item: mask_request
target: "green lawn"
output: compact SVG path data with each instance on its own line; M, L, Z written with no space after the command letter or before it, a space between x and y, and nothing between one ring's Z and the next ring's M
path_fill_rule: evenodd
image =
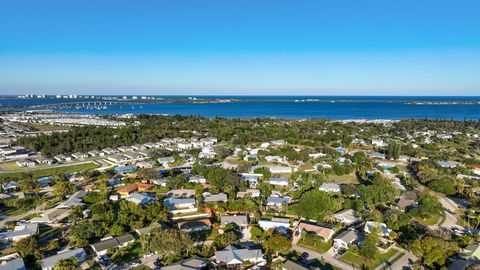
M441 216L443 215L435 215L437 216L433 216L430 218L426 219L418 217L414 217L417 221L424 224L428 226L434 225L438 223L439 223L440 219L444 218Z
M26 208L15 208L5 207L1 207L0 210L0 214L3 215L10 216L14 216L22 214L28 211L30 209Z
M113 260L116 264L120 264L129 262L134 260L140 258L141 250L141 245L138 241L134 243L129 245L117 251L117 252L112 258L112 262Z
M363 265L367 266L369 270L370 269L374 269L387 260L399 252L397 249L393 248L384 254L379 254L376 260L367 263L363 257L356 253L351 250L347 251L341 258L340 256L340 260L351 265L352 264L357 265L355 266L360 267Z
M0 177L21 178L28 174L32 174L34 178L46 176L50 176L56 174L65 174L82 171L94 169L99 167L99 165L93 163L77 164L68 166L58 167L42 168L24 172L0 172Z
M303 234L298 244L298 245L307 248L311 249L320 253L324 253L329 250L332 246L333 244L333 240L327 241L329 242L324 242L323 238L320 237L314 234Z
M13 162L4 162L0 163L0 168L4 170L14 170L23 168L19 166L18 166L15 161L11 161Z
M337 183L344 183L342 184L354 183L354 184L358 183L358 180L354 172L349 174L340 176L338 176L334 174L329 174L328 177L329 181L333 181Z

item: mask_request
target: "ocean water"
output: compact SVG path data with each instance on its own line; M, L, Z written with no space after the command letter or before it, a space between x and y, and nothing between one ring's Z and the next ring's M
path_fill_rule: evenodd
M236 102L222 103L190 103L186 102L164 103L124 104L108 104L106 109L91 109L80 106L52 106L48 108L63 112L98 114L168 114L197 115L209 117L263 117L286 118L317 118L340 119L407 119L411 118L450 119L462 120L466 118L478 120L480 116L480 97L404 97L330 96L199 96L198 98L236 99ZM71 102L78 102L78 104L84 104L90 100L52 99L26 99L4 98L0 100L0 106L25 106ZM298 100L306 100L308 99L317 99L322 102L294 102ZM165 99L185 99L187 96L169 96ZM443 104L416 104L419 102L446 102ZM28 107L16 108L17 109L32 109ZM469 104L473 101L477 104Z

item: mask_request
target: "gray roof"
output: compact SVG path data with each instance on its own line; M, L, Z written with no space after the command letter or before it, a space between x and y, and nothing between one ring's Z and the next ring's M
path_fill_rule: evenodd
M310 269L296 262L290 261L292 260L288 260L282 265L282 269L291 270L305 270Z
M218 194L212 194L205 196L204 197L204 202L226 202L228 199L226 194L224 193L220 193Z
M152 230L157 228L166 229L168 228L168 225L166 223L162 222L155 222L146 227L142 228L136 230L139 235L145 234L149 234Z
M271 196L267 198L267 203L273 203L277 204L288 203L290 202L290 198L288 197L279 197Z
M99 252L118 247L128 242L133 241L135 240L133 236L129 234L128 234L121 236L104 240L99 242L97 242L91 245L94 250L98 253Z
M164 200L165 205L168 206L174 206L182 204L195 204L195 200L194 198L188 199L171 198L167 198L169 199Z
M28 224L17 226L16 226L15 230L11 231L8 231L4 233L0 233L0 238L3 238L8 239L23 236L27 236L32 235L38 232L38 227L39 227L37 223L30 223L32 224Z
M248 219L247 215L222 215L221 218L221 225L226 225L232 223L236 224L240 226L244 225L248 225Z
M235 259L241 261L247 260L252 258L256 258L258 259L263 257L263 252L259 249L252 250L248 249L238 249L232 246L227 246L224 250L218 251L215 252L215 258L217 262L218 263L223 262L227 263L230 262Z
M358 235L356 231L352 229L348 229L339 234L335 239L340 239L346 243L350 243L358 239Z
M87 194L87 192L85 191L78 191L70 196L67 200L60 204L57 208L69 208L73 206L82 206L85 204L82 202L83 196L84 198Z
M7 262L5 263L1 263L0 265L0 269L3 270L26 270L26 268L24 262L22 258L18 258Z
M58 262L61 260L70 259L76 257L80 259L80 263L82 263L86 255L85 250L82 248L76 248L78 249L71 250L54 255L43 259L41 262L42 269L51 268Z
M207 261L197 256L193 256L193 257L186 259L182 260L167 266L161 267L161 269L170 270L187 270L200 269L204 268L207 262Z

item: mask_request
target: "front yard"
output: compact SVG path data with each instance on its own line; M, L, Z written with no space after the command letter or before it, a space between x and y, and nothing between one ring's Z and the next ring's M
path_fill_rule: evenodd
M357 267L362 268L362 266L365 266L369 268L367 269L374 269L384 262L386 261L393 256L397 256L395 255L400 252L397 249L393 248L387 252L383 254L378 255L376 260L369 262L366 261L363 257L358 254L358 252L351 250L349 250L343 255L340 258L341 261L351 265L355 265Z
M320 237L314 234L310 234L306 233L308 234L303 234L300 240L297 244L298 245L306 248L311 249L320 253L324 253L328 251L332 246L333 244L333 240L331 239L327 242L326 242Z

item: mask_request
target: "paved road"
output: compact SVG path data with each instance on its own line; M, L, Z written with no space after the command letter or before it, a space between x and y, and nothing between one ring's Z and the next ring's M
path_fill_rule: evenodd
M1 215L0 218L0 228L4 228L6 223L7 222L12 221L16 221L21 220L25 217L31 214L38 213L42 212L38 209L33 209L24 213L14 216L9 216Z
M0 174L3 173L10 173L25 172L29 172L38 170L54 168L67 167L75 165L78 165L90 163L94 163L94 161L93 160L90 160L86 161L76 162L60 164L55 164L47 166L39 166L27 168L18 169L14 170L2 170L4 169L0 168Z
M462 230L465 228L457 224L457 218L456 213L459 208L458 204L452 200L446 197L441 196L437 198L439 201L445 209L444 213L445 215L445 219L441 224L433 225L432 228L435 229L441 228L451 230L455 228L455 229Z
M398 257L398 255L391 258L385 263L382 264L378 266L375 270L380 270L387 266L386 270L387 269L392 270L398 270L411 269L411 265L417 260L417 257L412 253L411 252L398 247L397 248L395 248L404 253L400 256L402 257L392 264L389 261L393 260Z
M298 246L293 246L294 250L300 253L307 252L309 255L309 259L315 258L322 262L326 262L332 265L341 269L347 270L350 269L358 269L349 264L347 264L335 258L334 257L333 247L330 250L323 254L319 253L315 251Z

